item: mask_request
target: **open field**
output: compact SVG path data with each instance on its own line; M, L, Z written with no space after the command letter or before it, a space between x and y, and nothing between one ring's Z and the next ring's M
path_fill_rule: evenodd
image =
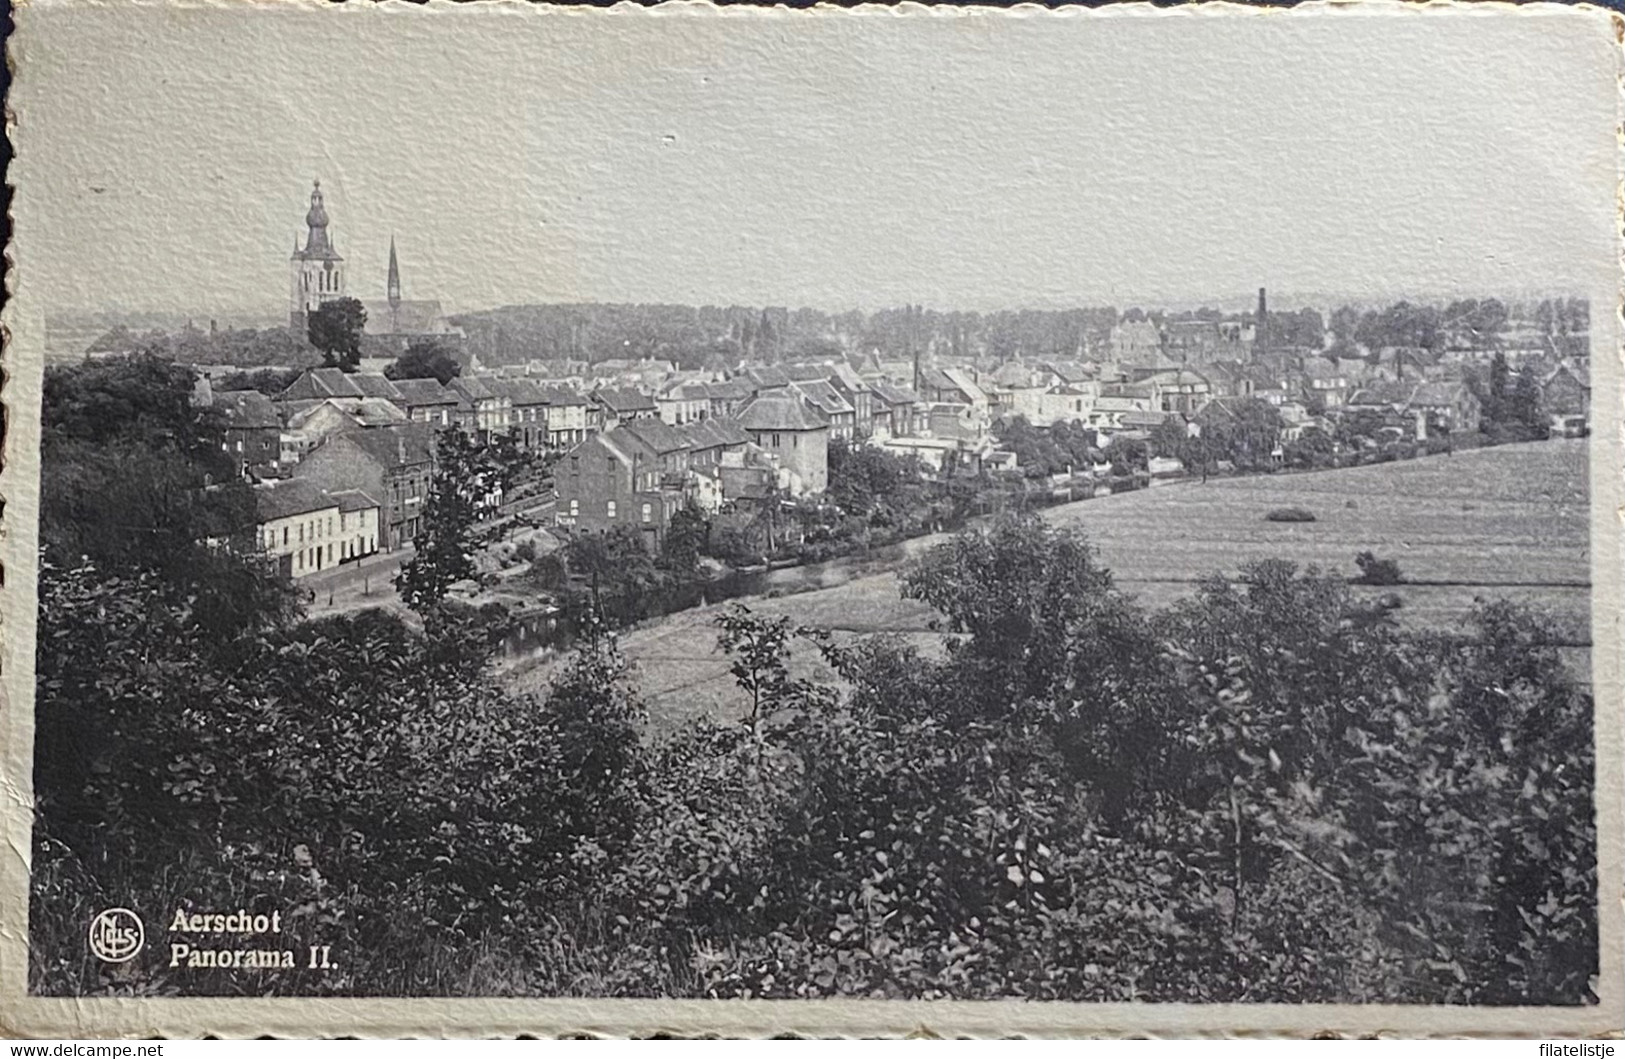
M1244 562L1278 557L1355 576L1354 556L1366 550L1397 561L1408 583L1394 589L1403 599L1402 622L1433 628L1458 627L1477 598L1510 598L1552 610L1554 638L1576 645L1566 652L1575 671L1589 678L1589 551L1586 442L1550 441L1334 471L1185 483L1050 508L1045 518L1083 529L1123 590L1158 608L1191 593L1198 579L1214 573L1233 575ZM623 634L623 647L636 666L657 729L694 714L730 715L742 702L715 647L714 606L673 615ZM900 599L896 572L868 573L832 587L749 602L762 613L790 615L797 623L859 634L892 631L931 642L929 607ZM1314 523L1271 523L1263 515L1276 507L1302 507L1317 516ZM514 672L514 683L534 688L547 680L547 666ZM809 676L818 666L810 648L802 652Z

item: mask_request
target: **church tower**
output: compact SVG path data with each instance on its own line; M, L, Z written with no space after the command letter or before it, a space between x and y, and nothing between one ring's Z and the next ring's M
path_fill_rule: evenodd
M299 335L306 332L308 314L326 302L337 300L345 296L345 275L342 258L336 251L328 231L329 222L319 179L314 184L306 220L308 233L302 250L296 237L291 263L290 329Z
M390 246L387 280L387 300L390 312L390 334L400 334L399 319L399 310L401 302L401 286L395 242L392 235Z

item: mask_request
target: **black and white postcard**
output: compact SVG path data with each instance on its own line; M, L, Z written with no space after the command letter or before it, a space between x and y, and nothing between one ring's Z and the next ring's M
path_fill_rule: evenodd
M14 1036L532 1034L1587 1036L1623 1030L1622 923L1620 48L1615 15L1583 6L1341 4L1268 11L1221 5L1080 10L355 3L32 0L17 11L6 128L15 152L4 374L0 1023Z

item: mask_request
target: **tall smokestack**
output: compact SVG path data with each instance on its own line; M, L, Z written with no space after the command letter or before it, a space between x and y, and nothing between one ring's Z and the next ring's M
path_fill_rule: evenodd
M909 344L911 348L913 365L913 390L917 395L921 393L921 375L920 362L921 356L920 329L920 316L918 307L910 305L907 310Z
M1261 286L1258 292L1258 301L1255 322L1255 346L1259 348L1267 348L1268 343L1267 334L1267 313L1266 288Z

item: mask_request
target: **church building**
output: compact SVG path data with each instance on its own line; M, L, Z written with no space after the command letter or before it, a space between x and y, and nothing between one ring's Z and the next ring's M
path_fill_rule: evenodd
M453 346L462 333L444 318L440 302L436 300L409 300L402 297L401 275L394 237L391 237L385 300L363 300L367 315L365 333L398 353L413 342L426 338L437 338Z
M306 333L308 314L324 303L345 298L345 277L344 260L337 252L328 231L329 218L325 209L320 183L318 179L314 185L306 218L308 234L302 250L296 235L291 262L291 300L289 325L294 334Z

